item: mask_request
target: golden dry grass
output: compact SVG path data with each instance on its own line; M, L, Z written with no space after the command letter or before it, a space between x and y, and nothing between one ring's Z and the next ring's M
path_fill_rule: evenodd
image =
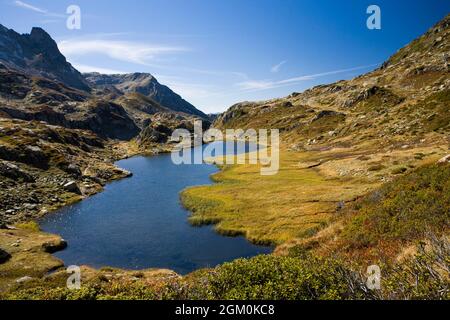
M280 169L277 174L270 176L260 175L260 165L221 165L221 171L211 177L216 184L189 188L183 191L181 196L183 204L193 213L189 219L192 224L197 225L214 223L218 232L227 235L245 235L251 242L280 244L290 240L312 236L330 222L331 218L338 218L337 205L342 202L346 204L399 175L409 172L415 168L435 161L447 153L447 148L440 139L435 139L435 134L428 134L422 143L409 144L405 147L403 142L397 147L387 147L380 141L375 139L356 144L352 147L333 147L315 151L293 151L285 142L280 149ZM395 170L403 167L405 170Z
M214 185L189 188L182 193L182 200L186 207L194 212L190 218L191 223L196 224L216 223L216 230L222 234L233 235L242 234L255 243L273 243L278 244L291 239L311 235L325 225L336 212L337 204L342 201L351 201L379 184L361 177L341 177L321 174L318 168L306 168L301 164L317 162L317 155L305 152L292 152L282 147L280 154L280 170L276 175L268 176L260 176L260 165L242 165L224 166L222 171L213 176Z
M42 277L50 271L63 267L63 262L53 256L49 253L54 249L63 247L62 239L58 236L40 232L37 224L34 223L18 224L16 229L11 230L5 229L0 229L0 247L11 255L10 259L0 265L0 292L8 289L15 285L20 285L15 281L23 277L30 277L35 280Z

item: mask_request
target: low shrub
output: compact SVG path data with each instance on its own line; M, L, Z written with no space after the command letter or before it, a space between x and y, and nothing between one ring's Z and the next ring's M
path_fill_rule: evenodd
M210 273L204 286L202 298L215 299L247 299L251 300L262 299L300 300L319 299L359 299L369 297L361 278L338 260L321 258L310 255L279 257L271 255L262 255L249 259L239 259L232 262L223 264Z
M450 220L450 165L429 165L415 170L395 180L384 185L357 202L355 207L356 213L351 216L342 233L343 238L352 246L360 247L375 245L380 241L393 240L408 241L424 238L426 231L441 234L448 229Z

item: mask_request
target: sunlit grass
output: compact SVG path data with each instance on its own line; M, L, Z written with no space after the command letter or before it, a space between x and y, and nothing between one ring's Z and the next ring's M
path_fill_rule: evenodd
M193 213L189 221L195 225L216 223L215 229L220 233L228 235L244 235L254 243L280 243L293 238L300 237L313 233L328 222L330 218L336 211L337 202L351 200L365 191L372 185L368 182L360 179L329 177L324 176L315 168L302 168L301 163L311 160L315 156L307 153L290 152L283 148L280 154L280 168L277 174L270 176L264 176L260 174L260 165L228 165L222 166L222 171L214 175L213 179L216 183L212 185L189 188L184 191L181 196L183 204Z

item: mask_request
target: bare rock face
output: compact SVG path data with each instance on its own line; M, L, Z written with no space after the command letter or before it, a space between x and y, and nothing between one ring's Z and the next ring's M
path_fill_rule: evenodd
M1 161L0 159L0 175L14 180L17 181L17 180L21 180L25 182L34 182L35 180L33 176L22 170L16 165L12 163L5 161Z
M20 146L13 147L2 145L0 145L0 158L9 161L14 161L23 163L31 165L44 170L48 169L49 165L47 156L39 147L35 146L28 146L24 147ZM24 178L25 174L18 169L15 168L5 164L4 163L2 172L6 175L11 177L16 176L17 178L21 177Z
M90 91L90 88L83 76L70 64L60 52L55 41L41 28L33 28L30 34L20 34L1 25L0 26L0 61L7 65L12 66L20 70L25 70L36 75L40 75L50 79L57 80L75 88L86 91Z
M71 163L69 164L63 168L62 169L68 173L72 174L74 177L78 178L82 176L82 173L80 167L73 163Z
M29 276L25 276L18 278L16 281L16 283L23 283L28 282L34 280L34 278Z
M338 112L331 110L322 110L315 116L314 117L311 121L312 122L318 121L320 119L326 117L333 117L337 116L341 117L345 117L345 114L343 113Z
M86 113L83 112L78 115L79 118L69 117L70 121L75 124L74 127L91 130L100 136L106 138L125 140L129 140L134 137L139 133L139 129L133 120L127 113L122 106L114 103L102 100L95 100L88 103L86 107Z
M144 128L140 134L138 138L138 144L155 143L162 143L166 142L168 138L167 135L160 132L150 126Z
M60 238L54 240L43 243L42 246L43 251L49 253L54 253L62 250L66 248L67 247L67 243L64 239Z
M153 116L146 124L136 139L139 146L145 146L156 143L166 143L170 142L170 138L174 130L179 129L185 129L192 133L194 130L194 122L200 118L189 116L183 116L175 114L159 113ZM210 123L207 121L202 121L202 129L205 130L209 127Z

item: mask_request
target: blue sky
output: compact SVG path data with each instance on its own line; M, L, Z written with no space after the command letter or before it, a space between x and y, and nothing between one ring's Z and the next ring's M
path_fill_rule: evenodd
M81 71L98 71L107 73L128 72L149 72L206 113L223 111L234 103L245 100L260 100L284 96L296 91L302 91L315 85L350 78L373 69L401 47L420 35L450 12L450 0L407 1L355 0L337 1L301 0L130 0L126 1L90 0L41 0L0 0L0 23L21 33L29 33L32 26L41 26L57 41L60 49L70 62ZM81 30L66 29L66 9L73 3L81 8ZM369 30L366 26L367 6L377 4L381 10L381 30Z

